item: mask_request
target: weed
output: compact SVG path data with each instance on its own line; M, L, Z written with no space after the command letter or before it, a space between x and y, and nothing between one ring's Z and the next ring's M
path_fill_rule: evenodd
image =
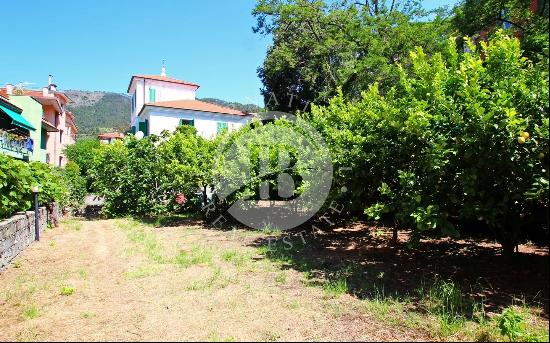
M226 251L222 253L222 256L221 256L224 261L232 263L234 265L239 268L244 266L248 262L250 261L250 254L242 253L241 253L234 249L231 249Z
M21 263L20 261L17 261L13 262L13 268L17 268L17 269L21 268Z
M23 313L23 317L28 320L36 318L40 316L40 313L37 307L33 305L30 306L24 309Z
M137 269L130 271L125 272L124 275L127 279L136 279L143 278L158 274L161 270L157 267L153 265L148 265L146 266L139 266Z
M525 321L521 313L517 312L512 305L504 310L502 314L499 319L498 324L500 331L502 335L508 337L509 341L512 342L525 335Z
M88 274L86 270L82 268L78 270L78 272L79 276L83 279L87 279Z
M72 287L64 286L60 289L60 295L67 296L68 296L72 295L75 291L76 290Z
M285 272L283 271L282 271L278 273L275 278L275 282L279 284L285 284L287 281L287 276Z
M83 312L82 314L81 312L81 317L87 319L92 318L96 316L96 314L92 312Z

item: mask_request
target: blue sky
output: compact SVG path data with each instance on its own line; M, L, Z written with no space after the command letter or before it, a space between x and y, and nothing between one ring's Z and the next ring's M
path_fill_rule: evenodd
M62 89L98 90L124 93L132 74L159 74L163 58L167 61L167 75L202 85L198 92L198 97L214 97L226 100L262 104L260 93L261 83L256 74L257 67L261 65L271 39L253 33L251 28L256 23L251 13L255 0L200 0L121 0L69 1L36 0L32 1L9 1L2 4L2 38L4 49L0 57L0 85L7 83L31 82L30 88L45 86L49 73L54 74L54 82ZM425 8L456 3L451 0L425 0Z

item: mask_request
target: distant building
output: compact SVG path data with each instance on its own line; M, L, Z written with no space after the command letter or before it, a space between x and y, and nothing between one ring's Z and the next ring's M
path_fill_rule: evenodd
M118 140L123 140L125 136L123 133L115 132L111 133L106 133L100 134L97 136L101 144L111 144Z
M9 97L10 102L22 109L21 115L32 124L35 130L30 132L30 137L33 141L35 148L29 158L31 160L40 161L62 167L67 163L67 159L64 153L65 146L75 143L78 130L72 113L66 110L66 105L71 101L65 93L57 91L57 86L52 83L51 75L48 80L48 86L42 88L42 90L29 90L21 88L16 88L10 84L0 90L5 96Z
M31 137L31 132L37 131L36 127L26 119L22 115L23 110L12 103L8 101L8 95L0 91L0 153L2 153L18 159L26 160L30 160L34 149L35 148L33 139Z
M196 100L196 92L200 85L166 76L165 66L163 67L160 75L132 75L127 91L132 96L131 123L131 132L142 131L146 136L152 134L160 135L165 130L172 132L180 125L191 125L197 129L198 134L206 138L211 138L223 130L231 130L239 128L251 119L251 115L244 112Z

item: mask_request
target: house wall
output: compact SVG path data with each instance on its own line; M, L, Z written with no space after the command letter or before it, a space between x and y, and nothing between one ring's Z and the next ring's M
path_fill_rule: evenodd
M46 149L41 149L42 141L42 124L41 122L43 113L42 109L42 105L35 100L31 96L23 95L11 95L9 101L24 111L20 114L31 123L37 130L30 131L30 136L33 140L34 144L34 150L29 159L32 161L46 162Z
M141 110L144 104L151 102L149 98L149 91L152 87L156 92L155 102L163 101L186 100L194 100L196 96L196 87L179 84L164 82L160 81L135 78L129 92L130 96L135 96L135 106L132 110L131 119L131 126L136 126L139 119L137 116Z
M205 138L212 138L216 136L217 132L217 122L228 122L228 130L234 130L241 127L249 121L250 117L243 117L235 115L187 110L169 109L162 109L156 108L154 109L147 109L143 115L143 119L148 119L149 123L149 134L160 135L163 130L167 130L173 132L179 125L181 119L194 120L194 125L197 130L198 134Z

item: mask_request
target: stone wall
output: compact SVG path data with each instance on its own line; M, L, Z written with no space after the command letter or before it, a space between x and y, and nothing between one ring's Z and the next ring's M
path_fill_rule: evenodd
M8 219L0 221L0 271L4 269L15 257L35 240L35 216L34 211L29 211L25 212L20 212ZM39 210L40 214L40 233L47 227L47 211L45 207L41 207Z

